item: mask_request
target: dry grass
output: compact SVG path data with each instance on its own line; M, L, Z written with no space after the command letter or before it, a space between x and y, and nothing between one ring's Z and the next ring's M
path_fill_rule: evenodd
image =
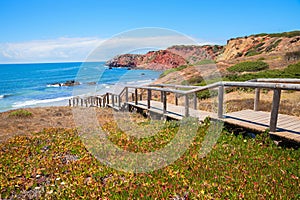
M60 107L41 107L39 108L29 108L11 111L0 113L0 143L5 141L13 136L20 135L29 135L33 133L42 131L43 129L52 128L66 128L66 129L78 127L82 124L85 126L90 125L94 127L100 125L102 126L113 121L116 117L111 109L101 108L82 108ZM29 117L15 117L10 114L19 111L27 111L33 114ZM142 121L142 116L133 114L130 115L130 119L133 123ZM77 115L77 119L73 117ZM97 118L97 120L93 119Z
M235 91L225 95L225 108L226 112L233 112L248 109L253 109L254 105L254 92ZM300 117L300 92L293 92L283 91L281 96L281 100L280 104L279 113L291 115ZM273 93L272 91L265 91L261 92L260 99L259 110L266 111L270 112L272 103ZM198 109L202 110L211 111L215 108L216 97L210 99L202 100L198 102Z

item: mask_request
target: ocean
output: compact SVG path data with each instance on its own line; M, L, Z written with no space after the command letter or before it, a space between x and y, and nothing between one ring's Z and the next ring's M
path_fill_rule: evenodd
M52 63L30 64L0 64L0 112L21 108L30 107L68 105L68 99L76 95L102 94L109 90L113 90L116 88L121 88L125 85L138 85L149 84L158 78L162 71L142 70L129 70L126 68L115 68L109 69L104 62L88 62L83 63L79 62L74 62L72 63ZM69 83L74 80L76 84L69 86L64 85L66 82Z

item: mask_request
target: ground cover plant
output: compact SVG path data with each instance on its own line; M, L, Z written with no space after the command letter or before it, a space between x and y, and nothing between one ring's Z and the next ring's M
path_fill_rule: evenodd
M168 166L152 172L136 174L118 171L110 168L99 161L88 152L79 137L76 129L64 129L50 128L28 136L16 136L0 145L0 191L2 199L9 198L29 199L33 198L52 199L80 199L104 198L111 199L185 199L236 199L240 198L251 199L298 199L300 194L299 165L300 153L298 149L277 147L269 138L267 133L259 135L255 138L246 137L240 134L234 134L229 131L224 130L211 152L204 157L199 157L199 151L210 124L208 120L198 128L197 134L188 151L175 162ZM113 119L104 124L104 129L109 132L109 137L114 143L122 148L137 152L153 151L160 148L170 141L180 126L175 122L165 122L161 131L149 139L134 139L129 137L115 126ZM148 126L149 122L146 118L145 121L139 122L141 126Z

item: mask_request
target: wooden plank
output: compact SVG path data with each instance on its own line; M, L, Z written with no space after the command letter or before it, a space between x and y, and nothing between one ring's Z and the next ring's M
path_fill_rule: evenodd
M253 130L261 132L265 131L269 126L270 112L248 110L244 110L231 113L227 113L222 120L227 123ZM279 114L278 119L278 130L280 131L273 133L280 137L295 141L300 141L300 134L295 133L300 132L300 118L281 114ZM135 107L155 113L163 115L163 103L161 102L151 100L150 102L151 106L148 110L147 101L140 101L136 106L134 102L126 102ZM168 104L165 115L166 117L177 120L181 120L185 115L185 106L177 106L173 104ZM199 121L203 121L207 117L214 119L219 119L217 113L214 113L205 111L197 110L190 108L189 113L190 116L199 118ZM290 122L287 124L288 120Z

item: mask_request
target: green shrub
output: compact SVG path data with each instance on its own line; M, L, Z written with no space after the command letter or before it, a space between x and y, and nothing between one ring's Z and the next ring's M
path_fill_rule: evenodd
M182 65L176 68L173 68L166 70L161 74L159 78L161 78L173 72L180 71L188 67L188 65Z
M252 56L260 54L261 53L255 50L248 50L250 51L246 52L245 56Z
M10 113L9 116L10 117L31 117L32 115L32 113L26 110L20 109L22 110L17 110Z
M284 72L287 74L289 74L293 76L300 76L300 62L297 62L299 63L289 65L288 67L284 69Z
M245 62L239 63L235 65L228 68L227 69L228 71L233 72L251 72L263 70L268 68L268 64L264 62L260 61L247 61Z

